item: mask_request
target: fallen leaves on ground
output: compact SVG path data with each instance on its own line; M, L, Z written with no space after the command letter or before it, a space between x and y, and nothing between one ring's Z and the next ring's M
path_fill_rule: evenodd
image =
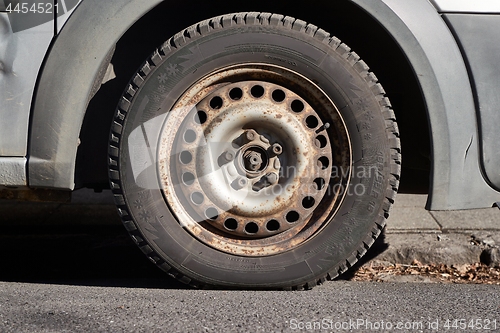
M441 264L437 265L425 265L415 260L411 265L396 264L391 266L377 265L370 265L362 267L354 273L353 281L374 281L383 282L388 275L396 276L413 275L417 275L430 278L434 281L446 283L467 283L500 285L500 269L490 267L480 263L469 265L453 266L449 266Z

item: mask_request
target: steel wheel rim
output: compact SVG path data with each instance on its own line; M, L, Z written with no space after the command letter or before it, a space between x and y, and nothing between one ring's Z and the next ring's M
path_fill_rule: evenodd
M345 196L351 173L352 157L348 133L343 120L336 106L318 86L299 74L281 67L261 64L245 64L225 68L204 77L186 91L169 113L162 130L158 160L160 182L166 203L181 225L197 239L213 248L232 254L247 256L265 256L287 251L310 239L330 221Z

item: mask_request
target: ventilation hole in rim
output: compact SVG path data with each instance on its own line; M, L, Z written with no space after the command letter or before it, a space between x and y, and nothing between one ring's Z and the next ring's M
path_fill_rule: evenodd
M319 167L323 170L327 169L329 166L329 159L327 157L323 156L318 159L318 167Z
M197 137L196 132L190 129L184 133L184 139L186 143L193 143L196 139Z
M210 106L211 108L216 110L219 109L223 106L223 99L221 97L217 96L215 97L213 97L210 101Z
M318 148L325 148L327 144L327 140L325 136L321 135L320 135L316 137L315 143Z
M291 110L298 113L303 111L304 109L304 105L302 101L298 100L294 100L291 104Z
M280 223L276 220L273 219L273 220L268 221L266 225L266 229L269 231L276 231L280 229Z
M272 92L272 96L273 100L277 102L281 102L285 100L286 96L285 92L279 89L277 89Z
M312 197L308 196L302 199L302 205L305 209L309 209L313 207L315 203L315 199Z
M189 164L192 160L192 154L188 151L182 151L180 154L180 162L184 164Z
M289 223L293 223L298 221L300 217L299 213L295 211L291 211L289 212L288 212L285 218Z
M199 205L203 203L204 199L204 195L202 193L198 192L193 192L191 195L191 199L194 204Z
M311 115L306 118L306 123L307 127L311 129L315 129L319 124L319 122L316 116L312 115Z
M186 172L182 174L182 180L185 185L189 186L193 184L195 179L195 175L189 172Z
M207 120L207 116L206 112L202 111L198 111L195 115L194 117L194 121L198 124L204 124Z
M206 217L211 220L216 220L218 217L218 210L216 208L212 207L206 209L205 214Z
M238 228L238 223L236 219L232 218L229 218L225 220L224 225L226 229L234 231L235 230Z
M316 187L316 190L322 190L324 188L325 184L325 180L322 178L317 178L313 181Z
M234 88L230 90L229 95L231 99L236 101L241 99L243 95L243 91L239 88Z
M245 225L245 231L249 234L253 234L257 233L259 229L258 225L254 222L250 222Z
M259 98L263 96L264 94L264 89L263 87L259 85L256 85L251 88L251 95L256 98Z

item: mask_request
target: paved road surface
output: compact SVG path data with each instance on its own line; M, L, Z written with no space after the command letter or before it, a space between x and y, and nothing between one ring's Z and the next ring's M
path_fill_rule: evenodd
M500 331L500 287L477 285L399 284L336 281L327 283L310 291L295 292L259 291L225 291L180 289L178 285L165 285L147 288L133 288L134 282L125 287L113 287L105 286L93 287L69 284L0 283L0 320L2 332L236 332L306 332L308 325L316 332L486 332ZM474 325L480 324L491 329L453 329L453 320L461 320L468 325L473 321ZM446 329L447 319L450 327ZM491 324L485 326L487 319Z

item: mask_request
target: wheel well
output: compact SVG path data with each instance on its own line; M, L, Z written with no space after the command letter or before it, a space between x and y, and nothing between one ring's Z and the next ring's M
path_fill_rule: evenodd
M403 166L400 191L428 193L431 164L431 145L426 108L416 77L405 56L396 43L380 25L360 8L348 1L317 1L308 7L293 5L288 1L281 0L269 1L256 0L249 3L232 2L225 0L207 2L195 0L185 4L179 3L163 2L135 23L122 37L117 44L111 63L116 77L104 83L92 99L86 112L80 135L81 143L78 150L75 179L77 188L86 187L100 189L108 187L107 164L107 144L109 131L117 101L130 78L141 64L156 48L173 35L190 25L202 20L227 13L254 10L278 13L292 16L313 23L339 38L353 49L370 67L384 87L392 103L399 125L403 155Z

